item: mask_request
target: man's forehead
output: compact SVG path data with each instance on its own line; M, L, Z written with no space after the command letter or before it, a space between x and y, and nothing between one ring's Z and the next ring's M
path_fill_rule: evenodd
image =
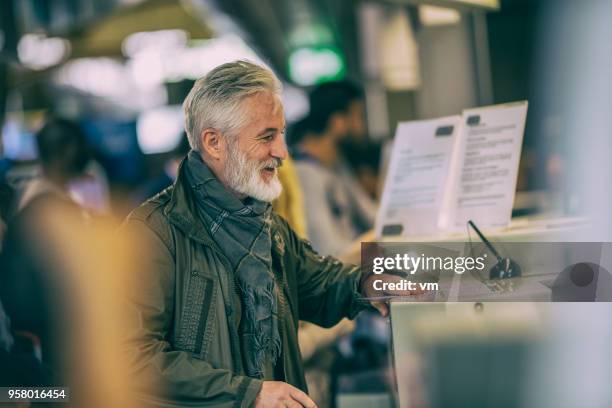
M243 104L247 109L257 116L263 115L282 116L284 117L284 108L280 96L271 92L260 92L244 99Z
M282 101L280 95L269 91L261 91L248 96L243 100L247 103L258 105L264 104L271 105L282 105Z
M272 113L275 115L283 115L284 113L284 108L281 97L278 95L271 95L269 102L271 106Z

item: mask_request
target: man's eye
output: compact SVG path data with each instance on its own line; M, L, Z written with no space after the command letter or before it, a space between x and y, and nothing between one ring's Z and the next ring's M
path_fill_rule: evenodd
M274 135L266 135L261 138L261 140L267 141L271 141L274 137Z

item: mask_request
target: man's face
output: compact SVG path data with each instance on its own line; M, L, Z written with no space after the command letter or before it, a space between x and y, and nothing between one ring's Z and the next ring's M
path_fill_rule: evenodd
M282 187L278 177L278 169L288 154L285 142L285 123L283 107L279 97L269 92L262 92L246 98L242 103L242 112L246 116L245 125L238 134L227 138L227 153L225 157L224 177L230 188L240 194L247 195L262 201L272 201L280 195Z
M349 136L357 140L361 139L365 133L364 104L362 100L353 100L350 104L347 111L347 124L348 132Z

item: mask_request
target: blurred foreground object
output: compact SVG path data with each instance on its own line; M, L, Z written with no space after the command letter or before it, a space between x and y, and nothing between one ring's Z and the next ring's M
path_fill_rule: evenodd
M442 407L571 407L584 406L599 407L610 406L611 399L608 385L612 375L609 344L612 337L612 327L608 318L611 308L609 303L454 302L434 304L391 302L391 313L397 393L400 408L417 406Z
M70 387L71 403L75 406L100 407L137 407L127 393L130 381L120 346L120 336L125 330L121 303L127 288L125 280L130 272L131 239L128 235L116 236L117 223L109 222L101 223L94 219L84 219L80 210L75 204L56 196L38 197L30 202L9 227L7 246L0 257L0 294L15 331L27 331L40 339L40 356L44 365L50 370L51 378L41 379L26 385L33 386L53 385ZM11 379L11 373L1 373Z
M281 195L272 203L274 211L287 220L292 229L302 238L307 238L306 213L305 215L303 192L293 161L289 156L278 170L278 176L283 188Z

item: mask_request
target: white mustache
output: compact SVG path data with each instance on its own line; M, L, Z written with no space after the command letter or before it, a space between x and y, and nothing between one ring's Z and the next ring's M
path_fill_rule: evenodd
M282 160L280 159L273 159L261 165L261 169L268 168L278 168L282 166Z

